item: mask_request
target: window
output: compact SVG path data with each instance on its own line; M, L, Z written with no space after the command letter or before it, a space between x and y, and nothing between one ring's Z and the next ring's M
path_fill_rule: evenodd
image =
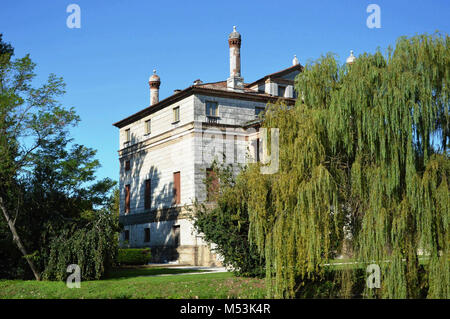
M130 129L126 129L125 132L125 142L129 142L130 140Z
M125 186L125 213L129 213L130 209L130 186L129 184Z
M145 209L150 209L151 207L151 181L152 180L149 179L145 180L145 190L144 201L144 205Z
M175 172L173 175L173 184L174 182L173 191L173 200L174 204L180 204L180 172Z
M151 132L151 121L150 119L146 121L145 122L145 130L146 134L150 134Z
M259 162L260 160L260 140L258 137L256 140L256 161Z
M144 242L148 242L146 243L150 242L150 228L144 228Z
M285 93L286 87L282 86L278 86L278 96L283 97L285 96Z
M214 117L218 117L218 104L217 102L213 102L207 101L206 104L206 116Z
M258 116L259 114L265 110L265 108L263 107L255 107L255 115Z
M216 172L211 168L207 168L206 173L206 177L207 181L206 186L207 184L207 201L215 201L217 198L218 193L219 189L219 181Z
M123 233L124 237L124 241L129 241L129 236L130 238L129 234L129 230L124 230L124 235Z
M130 160L126 160L125 163L125 171L129 171L130 169Z
M177 122L181 121L180 120L180 111L179 107L175 107L173 110L174 116L174 123Z
M180 245L180 225L174 225L172 228L172 234L174 241L174 246L177 247Z

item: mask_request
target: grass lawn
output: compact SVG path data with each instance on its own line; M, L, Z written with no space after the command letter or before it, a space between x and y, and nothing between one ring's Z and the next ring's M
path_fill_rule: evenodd
M174 268L152 267L132 267L126 268L114 269L108 277L108 279L121 278L126 278L142 276L163 275L173 274L192 273L197 273L208 272L208 270L194 269Z
M87 298L91 299L116 298L124 299L133 298L250 298L265 298L265 292L264 279L244 278L236 277L231 273L218 273L149 277L143 276L166 273L175 273L171 271L187 271L186 269L154 268L146 268L144 269L124 269L118 270L108 279L93 281L82 281L79 289L69 289L64 282L9 280L0 280L0 298Z

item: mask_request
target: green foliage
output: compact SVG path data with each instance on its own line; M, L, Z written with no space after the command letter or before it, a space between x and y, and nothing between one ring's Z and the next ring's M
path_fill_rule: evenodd
M266 273L269 295L279 297L294 297L305 281L321 281L326 274L320 266L341 250L345 226L352 239L353 251L360 262L378 263L381 267L382 287L374 293L370 290L365 291L364 296L395 298L416 298L422 296L424 286L428 287L426 298L450 298L449 217L450 201L448 181L450 170L448 152L449 138L450 48L448 35L421 36L399 38L395 50L389 49L386 56L379 52L360 55L351 66L340 66L333 55L328 55L307 66L296 80L296 89L301 97L293 110L278 104L271 106L266 113L264 127L277 127L280 132L280 170L274 175L260 175L256 166L243 173L248 181L248 207L251 237L266 258ZM427 255L423 277L419 270L418 253Z
M198 232L203 233L206 241L215 245L214 251L223 257L223 264L232 267L236 274L242 276L259 277L264 274L264 260L258 252L256 245L250 243L248 238L249 226L248 211L247 204L248 200L247 183L246 179L241 176L235 177L232 166L219 165L215 160L212 165L213 176L218 179L218 188L212 190L219 192L212 197L218 200L214 203L204 204L195 203L194 208L194 226ZM213 182L211 174L205 182L207 189Z
M151 252L150 248L128 248L122 249L121 247L118 251L117 260L117 264L122 265L144 265L148 264L151 258Z
M116 183L108 178L96 181L95 172L101 164L94 158L96 151L74 143L68 136L68 129L78 123L79 119L73 108L64 108L57 99L65 93L65 85L62 79L51 73L46 82L40 87L33 87L35 65L28 56L13 60L13 48L8 44L4 43L0 36L0 153L2 157L0 163L0 197L23 245L27 251L22 253L35 264L36 272L44 272L49 261L50 251L59 245L76 245L66 237L74 235L75 238L86 236L101 242L107 237L116 243L117 234L97 234L90 228L103 213L103 209L112 209L110 191ZM23 257L17 251L10 229L2 215L0 219L0 277L18 277L27 278L31 275ZM98 256L91 264L85 263L86 267L93 265L91 270L84 269L87 276L98 276L101 272L99 252L104 255L103 249L87 243L84 249L92 249L84 253ZM54 259L49 277L53 279L55 272L61 272L62 266L55 271ZM64 260L53 253L52 258ZM74 247L70 254L79 253ZM75 257L67 255L67 260ZM88 225L88 219L94 223ZM105 225L102 220L98 225Z
M117 226L117 219L113 214L104 211L97 213L93 220L89 221L84 227L73 227L73 229L65 229L56 237L50 243L48 260L45 261L46 266L43 278L50 280L64 280L68 277L67 268L69 264L76 264L81 268L81 280L89 280L100 279L110 271L117 254L118 245L115 233L118 231Z

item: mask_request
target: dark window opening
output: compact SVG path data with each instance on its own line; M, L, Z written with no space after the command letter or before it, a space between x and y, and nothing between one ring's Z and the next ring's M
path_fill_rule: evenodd
M124 241L129 241L130 234L129 230L124 230Z
M149 179L145 180L145 190L144 201L144 205L145 209L150 209L151 207L151 181L152 180Z
M130 169L130 160L126 160L128 161L125 161L125 171L129 171Z
M125 213L129 213L130 209L130 186L129 184L125 186Z
M150 228L144 228L144 242L148 242L146 243L150 242Z
M180 245L180 225L176 225L172 227L172 233L174 241L174 246L177 247Z
M206 116L211 117L218 117L218 103L216 102L206 102Z
M282 86L278 86L278 96L283 97L285 96L285 93L286 87Z
M260 160L260 140L258 137L256 140L256 161L259 162Z

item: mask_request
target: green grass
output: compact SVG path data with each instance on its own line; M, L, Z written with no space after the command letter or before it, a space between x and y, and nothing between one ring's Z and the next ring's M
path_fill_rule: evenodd
M81 288L68 289L64 282L9 280L0 280L0 298L50 298L103 299L118 298L122 299L137 298L224 298L265 298L264 280L260 279L234 277L232 273L218 273L168 276L144 277L140 271L138 277L130 275L136 273L136 269L123 269L116 273L116 278L94 281L81 281ZM145 269L144 273L151 273L150 269Z
M108 279L121 278L126 278L144 276L149 276L169 274L195 273L209 272L205 270L183 269L177 268L147 267L136 267L132 268L123 268L115 269L109 274Z

